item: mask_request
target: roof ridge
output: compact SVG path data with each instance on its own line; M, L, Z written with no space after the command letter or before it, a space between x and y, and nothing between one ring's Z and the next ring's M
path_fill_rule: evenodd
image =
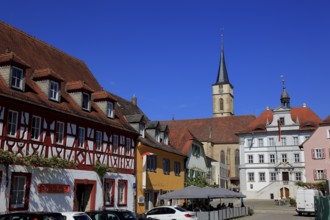
M0 19L0 23L1 23L14 31L18 32L32 39L37 41L42 44L53 49L70 57L73 58L73 59L83 63L87 66L84 61L77 58L63 51L48 43L39 39L38 38L31 35L25 32L24 31L17 28L1 20Z

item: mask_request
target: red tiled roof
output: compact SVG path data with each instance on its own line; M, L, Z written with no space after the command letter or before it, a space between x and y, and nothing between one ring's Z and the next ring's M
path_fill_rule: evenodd
M8 57L12 57L22 64L31 66L26 71L25 84L25 92L11 89L1 76L0 79L0 94L1 98L8 98L42 107L66 114L87 119L91 121L108 125L121 129L136 133L136 131L127 123L122 114L120 109L115 105L115 112L116 116L114 119L110 119L100 110L96 104L92 102L92 107L90 112L83 111L81 108L65 90L64 86L61 87L61 102L56 102L50 101L45 93L41 89L33 79L46 76L56 77L58 80L62 80L66 83L69 90L81 89L90 91L90 92L103 90L93 75L83 61L77 59L39 40L1 21L0 22L0 55L9 50L13 52L2 56L2 61L7 63Z
M19 67L26 68L30 68L30 65L28 64L21 58L14 53L13 52L10 52L6 53L0 54L0 63L3 64L14 64L18 66Z
M64 80L61 76L51 69L50 68L47 68L43 69L34 71L33 75L33 79L35 80L40 79L55 79L60 81L64 81Z
M300 130L305 130L316 129L322 121L310 108L306 107L300 107L298 108L292 108L291 111L291 117L294 122L299 122L300 126ZM238 133L260 132L266 132L266 127L267 123L272 123L273 119L273 110L265 110L261 115L248 125L245 129Z
M115 96L106 91L97 91L92 94L92 99L95 101L99 101L104 100L115 101L116 103L117 99L114 97Z
M325 120L323 120L322 124L330 124L330 115L328 116L327 116Z
M170 128L169 135L170 145L185 155L187 155L189 152L190 148L192 144L193 139L195 139L194 137L191 133L187 128L182 129L178 129L172 128L171 130Z
M191 132L194 137L201 142L208 141L219 144L223 144L238 143L238 136L235 134L244 128L256 118L252 115L243 115L241 116L231 116L214 118L196 119L180 120L162 121L161 124L166 124L169 126L170 134L172 129L187 129Z

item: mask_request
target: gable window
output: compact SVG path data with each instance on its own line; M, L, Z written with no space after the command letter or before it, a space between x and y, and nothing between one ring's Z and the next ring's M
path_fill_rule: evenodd
M113 152L116 153L118 152L118 135L113 135Z
M38 140L40 139L41 125L41 118L36 116L32 116L31 134L31 139L34 140Z
M170 173L170 160L168 159L163 159L163 172L165 175L169 175Z
M102 141L102 132L100 131L96 131L95 138L96 149L99 150L101 149Z
M59 101L59 83L51 80L50 82L49 93L49 99L55 101Z
M82 109L85 110L89 111L90 109L90 95L87 93L83 92L82 95Z
M280 125L285 125L285 118L284 117L280 117L279 121L280 119Z
M314 180L322 180L327 178L327 174L325 169L318 169L313 171L314 173Z
M57 145L58 144L63 144L64 136L64 123L62 122L57 121L56 124L56 129L55 136Z
M21 173L15 172L13 173L12 174L11 184L10 195L10 205L9 209L12 210L27 210L28 208L28 201L30 190L31 178L31 174L29 173Z
M160 142L160 134L159 130L156 129L155 132L155 140L158 142Z
M316 149L312 149L312 158L315 159L324 159L325 157L325 149L323 148L314 148Z
M139 133L144 139L145 135L145 125L141 123L139 125Z
M115 185L115 180L113 179L107 179L109 178L105 179L104 189L105 195L104 194L105 198L104 198L105 200L105 206L114 206L114 201Z
M131 139L130 138L126 138L126 155L130 155L131 145Z
M78 130L78 147L84 147L85 135L85 128L81 127L79 127Z
M17 129L18 123L18 112L9 110L8 114L7 131L7 135L10 136L16 136Z
M114 106L113 102L107 102L107 117L112 118L114 118Z
M174 164L174 170L175 176L180 176L181 170L181 163L177 161L175 161Z
M253 155L248 155L248 163L251 164L253 163Z
M196 145L192 145L192 152L193 156L198 157L200 157L200 147Z
M147 158L147 171L152 172L156 172L157 166L157 156L155 155L148 155Z
M163 143L167 145L168 143L168 133L166 132L163 133L163 139L164 137Z
M118 180L118 206L126 206L127 204L127 180Z
M270 163L275 163L275 154L270 154Z
M11 87L16 89L23 90L23 86L24 74L22 69L16 67L12 67L11 77L11 81L10 83Z

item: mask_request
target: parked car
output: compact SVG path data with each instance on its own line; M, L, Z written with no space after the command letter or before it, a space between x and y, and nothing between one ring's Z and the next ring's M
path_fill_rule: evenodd
M66 220L91 220L91 218L84 212L64 212L60 213L65 217Z
M169 220L173 219L180 220L197 220L197 216L195 212L192 212L177 206L159 206L161 207L156 207L151 209L147 212L146 213L146 218L150 218L162 220Z
M10 212L12 213L0 214L0 220L65 220L65 218L61 213L53 212Z
M92 211L86 212L91 218L93 220L137 220L136 215L132 212L128 210L122 210L118 209L120 210L110 210Z

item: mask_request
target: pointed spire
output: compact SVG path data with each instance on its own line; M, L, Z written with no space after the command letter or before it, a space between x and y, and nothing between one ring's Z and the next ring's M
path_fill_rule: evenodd
M225 62L224 49L224 31L222 28L221 33L221 45L220 62L218 72L217 79L215 84L230 84L228 75Z
M285 76L281 75L282 81L282 88L283 90L281 96L281 106L290 108L290 98L286 90L285 82L284 77Z

